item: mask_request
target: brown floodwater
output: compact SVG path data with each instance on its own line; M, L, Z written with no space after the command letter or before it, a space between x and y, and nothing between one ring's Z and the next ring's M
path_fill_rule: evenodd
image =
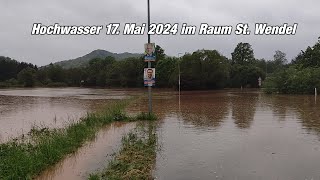
M0 89L0 142L4 142L23 134L28 133L33 126L39 127L62 128L68 124L80 120L78 119L87 113L108 105L112 101L126 98L139 93L134 91L100 89L72 88L35 88L33 89Z
M118 152L121 146L122 137L135 127L135 123L121 123L117 122L107 126L100 131L97 135L94 140L89 142L78 150L76 153L70 155L62 161L53 167L48 169L36 178L36 180L60 180L64 179L71 180L76 180L87 179L91 173L101 172L108 165L108 161L112 159L114 153Z
M157 179L194 179L259 180L303 180L320 179L320 100L308 95L267 95L257 91L238 91L234 90L183 92L179 98L177 92L153 89L153 110L159 117L158 131L160 149L158 153L154 174ZM32 124L44 124L53 127L61 127L70 119L80 117L88 111L93 111L115 99L120 99L143 94L143 98L130 105L126 110L131 114L148 110L148 103L146 90L120 90L63 88L61 89L16 89L0 90L0 134L3 139L30 130ZM43 173L40 178L45 179L86 179L89 173L103 168L110 157L104 157L111 152L118 150L121 136L134 126L133 125L122 124L108 126L98 134L96 140L88 143L75 154L68 157L56 166Z
M287 95L268 95L255 91L203 91L201 92L183 92L180 97L175 93L162 93L154 96L153 109L161 118L158 129L160 151L158 152L156 166L154 174L157 179L210 179L243 180L274 180L311 180L320 179L320 102L316 102L314 96L301 95L297 96ZM131 107L133 111L146 110L145 99Z
M70 123L78 121L83 116L87 113L98 110L107 106L113 101L129 98L140 94L143 92L132 89L123 90L111 89L62 88L36 88L34 89L0 89L0 143L3 143L22 134L26 134L34 126L54 128L62 128ZM112 158L112 154L117 153L121 145L121 141L123 136L135 127L135 123L122 123L119 122L108 125L100 130L92 141L88 142L74 153L70 155L57 164L41 173L36 179L53 180L67 179L74 180L87 179L90 174L103 170L107 165L108 161Z

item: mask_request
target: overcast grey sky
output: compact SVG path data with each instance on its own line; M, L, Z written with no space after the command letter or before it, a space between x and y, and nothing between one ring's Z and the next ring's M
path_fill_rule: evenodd
M32 0L27 1L15 0L0 0L0 55L11 57L19 61L23 61L41 65L82 56L96 49L102 49L117 53L126 52L143 53L143 45L147 40L147 36L109 36L105 35L105 30L97 36L31 36L32 23L42 23L50 26L56 23L63 25L105 25L112 22L121 23L145 23L147 19L146 0L94 0L90 1L70 0L58 0L54 1ZM286 53L289 60L295 57L301 50L305 50L307 46L313 46L320 35L320 0L314 0L229 0L217 1L207 0L151 0L151 22L162 23L186 23L198 26L202 23L207 23L213 25L235 25L239 23L249 23L250 31L254 31L254 23L266 22L275 25L299 23L296 35L285 36L271 35L257 36L253 34L248 36L242 35L238 36L234 35L205 36L193 35L189 36L171 35L167 36L161 35L151 36L151 40L165 49L166 54L177 57L178 53L191 52L200 49L216 49L228 58L238 42L247 42L252 45L256 58L272 59L275 50L280 50Z

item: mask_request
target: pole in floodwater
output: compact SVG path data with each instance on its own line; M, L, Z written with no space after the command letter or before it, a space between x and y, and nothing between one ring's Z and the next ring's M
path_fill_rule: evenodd
M315 88L315 105L317 102L317 88Z
M149 103L148 108L149 114L152 113L152 86L149 85L148 88L148 99ZM148 33L150 29L150 0L147 0L148 16ZM149 32L148 35L148 43L151 43L150 36ZM151 61L148 61L148 68L151 68Z
M181 54L183 53L178 53L178 74L179 72L178 77L178 84L179 88L178 86L179 90L179 113L180 111L180 103L181 89L181 79L180 64L180 54Z

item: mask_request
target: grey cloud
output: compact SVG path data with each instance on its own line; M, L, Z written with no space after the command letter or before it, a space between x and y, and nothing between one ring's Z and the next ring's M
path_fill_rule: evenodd
M99 36L30 36L32 24L38 22L49 25L56 23L68 25L105 25L112 22L141 24L147 21L146 0L140 0L134 1L126 0L108 1L104 0L86 1L73 0L69 1L58 0L54 1L30 0L31 1L3 0L0 4L1 19L0 24L0 55L12 57L20 61L26 61L40 65L81 56L95 49L103 49L115 52L143 52L143 45L147 40L147 36L106 36L103 31ZM151 36L152 41L162 46L168 55L176 56L181 52L190 52L200 49L216 49L229 58L237 43L242 41L252 44L257 58L272 59L275 50L279 49L287 53L288 59L292 59L303 49L314 44L319 36L320 22L320 13L318 9L320 1L314 0L286 0L282 1L276 0L247 0L243 1L231 0L216 1L206 0L163 0L159 1L151 0L151 16L152 22L163 23L186 23L199 26L201 22L213 25L235 25L242 22L249 23L252 32L254 28L254 23L263 22L276 25L284 23L299 23L297 34L293 36L256 36L252 34L248 36L238 36L234 35L226 36L201 36L197 35L189 36L163 36L157 35Z

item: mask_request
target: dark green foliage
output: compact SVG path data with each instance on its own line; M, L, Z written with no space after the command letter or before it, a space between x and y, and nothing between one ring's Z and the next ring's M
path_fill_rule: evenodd
M309 47L304 51L303 51L295 58L291 64L284 66L285 65L280 65L281 68L276 69L275 73L272 74L272 76L268 77L264 85L264 90L268 93L274 93L297 94L313 94L315 88L320 89L320 44L318 41L313 47Z
M246 65L246 66L238 64L236 64L232 66L230 76L231 74L231 87L253 87L257 88L258 86L258 79L260 76L263 80L265 77L265 73L263 70L256 66L252 65Z
M275 93L296 94L313 94L315 88L320 88L320 68L316 68L312 67L302 68L299 66L292 65L289 68L279 71L272 76L268 78L267 79L264 86L267 93Z
M224 87L228 79L229 64L227 58L221 55L218 51L214 50L199 50L192 54L188 54L184 55L180 63L181 77L181 89L187 90L198 89L216 89Z
M36 79L36 70L32 68L28 67L22 70L18 73L18 78L19 82L23 84L26 87L33 87L35 83Z
M231 62L225 57L215 50L199 50L191 54L186 54L180 59L166 56L164 49L157 45L156 47L157 59L153 66L156 68L156 87L173 88L178 89L178 84L179 70L181 77L181 90L209 89L218 89L226 87L238 87L242 86L257 87L257 77L261 76L264 77L261 69L255 68L264 66L263 62L252 60L253 56L253 51L250 44L246 43L240 43L233 54L235 64ZM6 60L15 66L21 68L27 65L35 70L28 69L23 71L19 77L20 86L25 86L29 87L36 86L59 87L69 86L106 87L143 87L143 69L148 66L144 61L143 57L132 57L119 61L113 56L109 56L101 51L96 51L92 54L99 55L89 61L86 66L75 68L65 69L57 65L51 64L39 69L35 66L29 65L10 60ZM4 82L0 83L0 87L15 86L11 84L16 82L18 72L10 71L4 71L9 79L6 78ZM10 79L10 82L6 82Z
M18 62L8 57L6 57L0 56L0 82L3 82L12 79L17 79L17 76L19 72L26 68L31 68L35 70L37 70L37 66L35 66L29 63L30 64L23 62Z
M281 66L287 64L286 54L279 50L277 50L274 55L274 61L276 65Z
M178 85L179 73L181 78L181 90L214 89L219 89L227 87L235 88L246 87L257 88L259 76L263 81L264 87L285 93L311 92L310 87L307 88L305 83L311 86L316 86L314 70L302 70L305 68L316 68L320 67L320 44L319 42L303 51L289 64L287 64L286 54L278 50L275 52L273 60L255 59L253 50L250 44L241 42L236 47L230 60L215 50L199 50L189 54L185 54L181 59L166 56L164 49L157 45L156 48L157 60L153 65L156 69L156 87L178 89ZM59 66L52 64L44 67L38 68L32 64L22 63L4 57L0 57L0 87L21 86L25 86L29 87L36 86L58 87L65 86L110 87L143 87L143 69L147 67L142 56L138 57L131 57L119 61L113 56L97 51L92 54L99 55L89 61L86 66L75 68L65 69ZM293 78L294 75L289 73L299 74L305 78L311 78L295 86L295 81L301 81ZM284 77L291 80L292 84L287 86L280 83L289 83L289 81L285 81ZM303 73L313 74L306 76ZM288 68L294 65L295 68ZM268 81L264 81L267 76Z
M156 115L152 113L147 113L143 112L139 114L135 117L135 120L148 120L152 121L157 120L157 116Z
M240 42L236 47L234 51L231 55L232 55L232 64L241 64L239 65L253 64L251 63L255 60L254 56L254 53L252 48L250 44L248 43L244 43Z
M232 87L238 87L236 88L245 87L252 87L257 88L258 86L258 79L260 76L263 80L264 79L266 74L266 70L267 62L266 60L256 60L254 57L254 53L252 48L250 44L248 43L239 43L232 54L230 77L229 86Z
M156 82L157 87L173 87L176 85L178 73L177 68L178 59L174 58L167 58L160 60L157 62L156 69Z
M158 45L157 44L155 49L156 55L156 60L159 61L164 60L166 55L165 54L164 49L163 49Z
M301 52L295 59L293 62L293 64L297 64L300 65L305 68L306 67L320 67L320 40L312 47L308 46L306 50Z

